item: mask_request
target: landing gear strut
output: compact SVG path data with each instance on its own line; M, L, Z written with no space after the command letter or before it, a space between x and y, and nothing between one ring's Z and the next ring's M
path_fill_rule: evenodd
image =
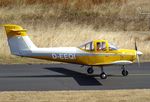
M92 66L88 68L87 71L88 74L92 74L94 71Z
M104 71L103 66L101 66L101 71L100 78L103 79L107 79L107 75ZM126 70L124 64L122 67L122 75L124 76L128 76L128 71ZM87 71L88 74L92 74L94 71L92 66L88 68Z
M122 75L124 76L128 76L128 71L126 70L124 64L122 67Z
M107 78L107 74L105 74L103 67L102 65L101 67L101 71L100 78L102 79L106 79Z

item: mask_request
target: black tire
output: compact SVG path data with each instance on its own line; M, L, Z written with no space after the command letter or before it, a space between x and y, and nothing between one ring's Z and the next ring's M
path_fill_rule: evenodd
M128 76L128 71L127 70L123 70L122 73L123 76Z
M100 74L100 78L103 79L107 79L107 76L104 72Z
M93 68L88 68L87 71L88 74L92 74L94 72Z

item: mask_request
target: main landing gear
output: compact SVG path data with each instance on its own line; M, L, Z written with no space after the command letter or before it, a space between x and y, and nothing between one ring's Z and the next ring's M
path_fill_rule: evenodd
M88 74L92 74L94 71L92 66L88 68L87 71Z
M102 79L106 79L107 77L107 76L104 71L103 66L101 66L101 71L100 78ZM93 67L94 66L92 66L88 68L87 71L88 74L92 74L94 72Z
M107 75L104 71L103 66L101 66L101 71L100 78L102 79L106 79L107 77Z

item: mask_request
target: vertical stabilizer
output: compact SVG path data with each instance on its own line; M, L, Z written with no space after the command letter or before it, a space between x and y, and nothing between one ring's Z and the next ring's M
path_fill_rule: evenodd
M24 51L30 51L31 48L36 48L36 47L30 39L27 34L25 28L24 30L21 26L10 24L7 24L3 25L5 28L6 34L8 39L8 43L12 54L17 55L22 55Z

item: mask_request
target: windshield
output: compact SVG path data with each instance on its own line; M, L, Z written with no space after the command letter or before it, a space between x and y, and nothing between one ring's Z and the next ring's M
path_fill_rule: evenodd
M109 42L109 50L117 50L119 48L117 47L113 44Z

